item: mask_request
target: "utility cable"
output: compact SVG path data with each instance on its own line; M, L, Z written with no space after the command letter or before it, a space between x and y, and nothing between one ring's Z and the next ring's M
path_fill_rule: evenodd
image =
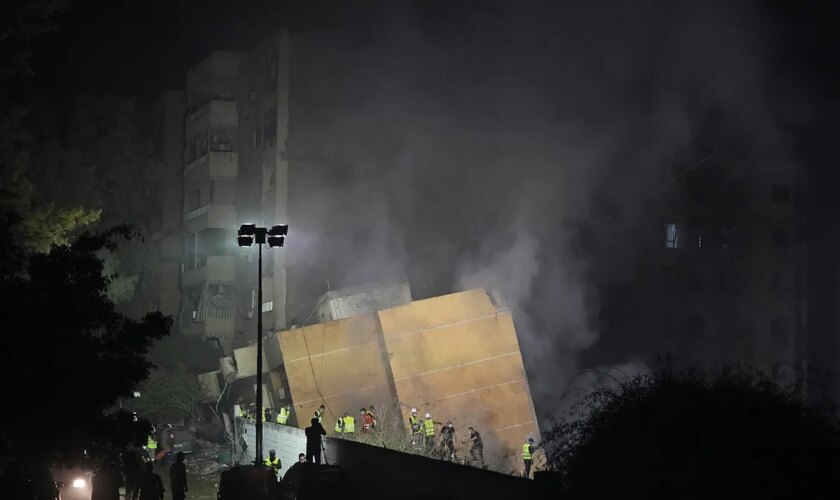
M594 222L593 225L598 225L631 208L637 205L655 195L665 187L673 183L701 166L708 160L725 148L722 145L675 176L659 185L655 188L636 200L621 208Z

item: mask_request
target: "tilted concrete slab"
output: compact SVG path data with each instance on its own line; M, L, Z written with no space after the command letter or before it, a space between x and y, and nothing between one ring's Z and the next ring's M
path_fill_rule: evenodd
M373 403L394 400L378 340L379 330L376 314L365 314L336 321L281 332L277 334L285 363L285 369L298 424L305 428L319 406L323 403L328 409L324 425L329 431L334 427L336 418L346 410L356 418L359 408Z
M321 403L329 409L325 426L330 431L338 415L347 410L356 418L359 407L371 405L401 407L403 423L407 421L410 409L416 406L422 415L429 411L440 424L452 419L459 441L466 440L466 428L472 426L483 434L487 458L498 463L498 468L515 469L520 467L522 444L529 435L540 441L539 431L512 317L507 308L497 308L485 291L478 289L418 301L374 313L277 333L296 414L311 416ZM308 419L298 418L301 426L308 426Z

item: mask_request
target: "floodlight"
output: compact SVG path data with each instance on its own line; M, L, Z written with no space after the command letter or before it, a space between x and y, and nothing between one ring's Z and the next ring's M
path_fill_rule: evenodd
M256 224L252 223L241 224L239 231L239 235L252 236L256 233Z
M273 248L275 247L280 248L284 246L284 242L285 238L284 236L269 236L268 239L268 245Z

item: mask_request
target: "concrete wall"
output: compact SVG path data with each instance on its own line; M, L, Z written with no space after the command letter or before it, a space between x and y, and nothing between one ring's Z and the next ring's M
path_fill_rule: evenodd
M338 465L346 471L354 498L399 499L467 499L524 498L536 491L534 482L517 477L471 467L399 452L343 439L325 438L326 458L330 464ZM275 449L282 462L281 475L297 460L297 455L305 450L305 435L301 429L270 424L264 428L264 450ZM246 454L248 460L253 462L254 438L254 424L238 420L246 432L244 436L248 446Z
M298 460L298 454L306 451L306 439L304 431L295 427L278 425L273 423L265 423L263 429L263 447L265 458L270 450L274 449L281 462L282 468L280 472L281 476ZM245 454L247 462L253 462L255 450L255 423L237 418L237 425L244 431L242 435L247 446Z

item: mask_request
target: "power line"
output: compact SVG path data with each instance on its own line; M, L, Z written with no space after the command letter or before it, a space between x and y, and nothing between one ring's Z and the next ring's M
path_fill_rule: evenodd
M598 225L631 208L652 197L664 188L698 168L704 164L708 160L725 148L722 145L672 178L664 182L638 199L600 219L594 222L593 225Z

